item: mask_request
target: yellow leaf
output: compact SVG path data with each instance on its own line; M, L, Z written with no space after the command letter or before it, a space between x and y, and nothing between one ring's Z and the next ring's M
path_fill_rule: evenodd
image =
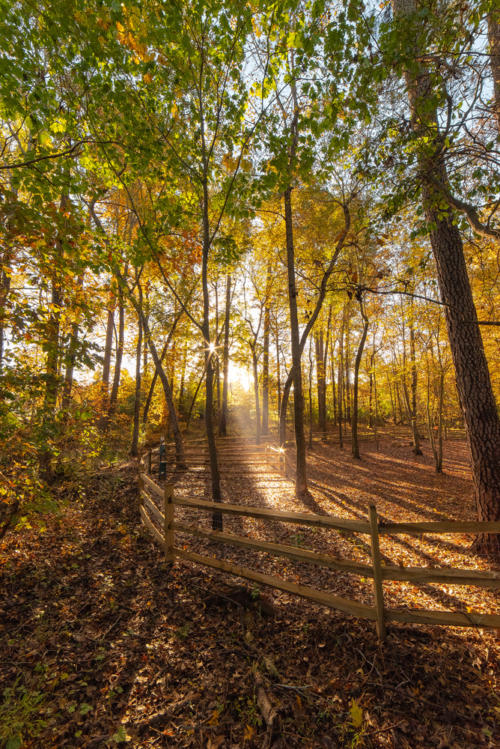
M247 741L252 739L255 733L255 728L252 726L247 724L244 731L244 740Z
M215 709L210 719L208 720L208 724L214 726L218 725L219 721L220 713L218 709Z

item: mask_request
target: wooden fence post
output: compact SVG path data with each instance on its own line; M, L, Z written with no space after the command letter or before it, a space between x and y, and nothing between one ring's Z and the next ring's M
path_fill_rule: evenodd
M148 475L151 475L152 471L152 450L150 449L148 453Z
M379 542L378 519L377 513L375 505L370 505L369 514L373 571L374 590L376 607L377 621L376 625L378 637L380 641L384 641L386 632L384 613L384 603L382 577L381 560Z
M174 489L173 484L166 484L164 490L164 533L166 561L173 563L175 558L174 549L174 533L173 529L174 513L173 495Z

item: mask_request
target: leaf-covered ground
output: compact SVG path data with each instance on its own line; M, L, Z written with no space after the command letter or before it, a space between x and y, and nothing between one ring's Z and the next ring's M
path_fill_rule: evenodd
M7 535L2 546L0 579L0 679L3 700L0 710L0 747L55 747L233 747L495 747L500 740L496 730L500 713L496 685L498 657L494 631L429 627L391 626L384 646L378 645L373 625L272 590L261 592L236 586L242 582L184 562L168 568L158 548L139 524L135 466L129 465L101 470L68 502L59 516L50 517L43 532L36 527ZM367 504L374 499L381 514L388 519L467 518L472 511L465 447L460 442L447 443L446 476L435 476L429 458L412 456L406 441L387 440L364 446L364 460L359 464L333 446L316 443L310 457L312 499L307 509L296 504L292 483L268 466L230 460L223 475L225 496L239 502L331 513L348 517L365 517ZM371 583L278 560L267 562L259 555L211 547L206 551L360 600L371 601ZM469 537L440 537L430 541L406 538L384 541L384 554L397 563L487 567L468 552ZM279 523L264 526L248 519L228 521L227 529L365 560L366 550L357 539ZM494 594L469 588L385 584L389 604L496 611ZM205 472L192 470L178 480L178 492L205 494L208 488Z

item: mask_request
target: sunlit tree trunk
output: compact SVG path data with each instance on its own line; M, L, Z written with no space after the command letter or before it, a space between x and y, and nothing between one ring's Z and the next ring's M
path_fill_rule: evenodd
M335 370L334 347L334 343L333 338L331 342L330 363L331 377L332 399L333 423L334 428L337 424L337 400L336 385Z
M258 358L256 352L256 341L252 348L252 365L253 371L254 391L256 422L256 443L259 444L261 437L261 416L260 405L259 388L258 365Z
M262 433L265 437L269 431L269 357L270 335L270 310L268 300L270 277L270 269L268 266L268 275L266 301L264 313L263 348L262 379Z
M138 319L138 337L136 351L136 364L135 383L134 406L134 413L132 439L130 453L133 457L138 455L141 397L142 392L141 361L143 354L143 328L140 316Z
M5 251L0 263L0 376L3 370L5 338L6 316L6 310L11 284L11 275L10 270L11 256L12 250L8 247Z
M229 385L228 380L229 358L229 340L230 320L231 298L231 292L232 278L230 273L226 278L225 312L224 319L223 359L223 377L222 400L219 425L219 436L226 436L227 432L228 406L228 391Z
M105 343L103 361L102 378L103 394L107 400L110 380L112 348L114 328L114 305L108 306L106 326Z

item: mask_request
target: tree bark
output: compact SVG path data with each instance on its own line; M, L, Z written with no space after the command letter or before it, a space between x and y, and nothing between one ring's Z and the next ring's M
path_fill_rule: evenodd
M252 361L254 385L255 410L256 414L256 443L260 445L261 437L261 418L260 405L259 390L258 367L258 359L256 353L256 340L252 349Z
M203 234L202 257L202 281L203 311L202 332L205 350L205 365L206 379L205 402L205 425L211 475L212 501L217 502L222 502L219 467L214 425L213 402L214 395L213 386L214 369L213 364L213 351L211 346L210 327L210 306L208 282L208 263L210 247L209 208L208 184L206 173L203 180ZM212 517L212 530L222 530L223 526L222 512L213 512Z
M269 430L269 357L270 335L270 311L266 294L266 303L264 311L263 349L262 378L262 434L267 437ZM268 268L268 280L270 276L270 271Z
M109 305L107 315L106 330L104 354L103 362L102 379L103 393L106 399L107 399L109 387L111 366L112 347L114 324L114 306Z
M231 291L232 279L231 274L227 274L226 281L225 313L224 320L223 362L223 377L222 400L219 425L219 436L226 436L227 432L228 406L228 390L229 344L230 315L231 303Z
M461 237L457 228L453 210L442 206L440 185L447 189L449 184L438 136L438 122L436 112L429 108L427 101L431 85L430 77L423 63L417 61L426 50L420 50L417 36L412 52L416 62L405 73L412 117L412 127L417 135L434 134L434 152L419 152L418 160L422 189L423 204L436 266L441 297L444 304L449 340L456 374L457 388L466 426L472 461L472 471L479 520L500 520L500 422L493 393L466 265ZM415 0L393 0L395 17L417 29L414 15L417 9ZM500 559L500 534L484 534L475 547Z
M115 411L116 407L121 376L121 369L124 346L125 322L125 311L123 295L123 290L119 285L118 292L118 327L114 373L112 387L109 402L107 425L108 425Z
M358 436L358 402L359 380L359 372L363 351L367 336L369 323L368 319L366 315L361 297L360 296L359 301L361 314L363 321L363 328L356 355L354 369L353 398L351 422L351 426L352 454L355 459L360 459L359 443Z
M316 357L317 379L318 416L318 427L324 441L326 441L326 375L325 360L326 358L324 340L324 334L322 328L315 334L315 349Z
M500 135L500 10L497 8L492 8L488 15L488 34L490 57L490 63L492 72L494 93L494 107L497 123L497 128Z
M143 356L143 328L140 316L138 317L138 337L136 351L135 395L134 400L134 413L132 439L130 452L131 456L138 456L140 417L140 412L142 388L141 365L141 360Z
M412 426L413 452L417 455L422 455L422 451L420 447L420 438L418 430L417 409L417 385L418 381L416 360L415 347L415 332L413 314L413 304L411 305L410 336L410 350L411 372L411 420Z
M294 389L294 422L296 449L296 470L295 487L297 496L305 495L308 491L307 482L306 447L304 428L304 401L302 385L301 354L297 302L297 293L295 277L295 260L293 230L293 219L291 195L293 189L289 186L284 193L287 268L290 321L292 365L291 373ZM283 393L282 411L286 409L284 405L285 395Z

